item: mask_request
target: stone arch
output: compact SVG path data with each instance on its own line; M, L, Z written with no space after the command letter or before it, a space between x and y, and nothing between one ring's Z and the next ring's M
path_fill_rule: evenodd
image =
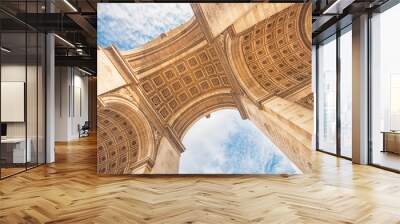
M251 5L241 8L243 4L234 5L238 12L236 22L230 23L223 20L213 24L220 15L210 12L221 5L211 5L193 4L195 16L191 20L136 49L124 52L120 52L113 47L98 50L110 53L99 59L108 61L106 65L124 68L118 70L127 81L106 92L100 93L98 97L102 102L102 107L117 108L117 112L126 117L138 135L139 141L139 159L114 172L125 173L174 173L178 171L180 155L185 150L181 140L189 128L202 117L216 110L227 108L237 109L243 118L250 120L267 136L303 171L310 170L312 125L313 114L312 110L313 100L311 90L311 4L286 4L281 7L258 7ZM97 76L103 76L110 80L110 73L99 71ZM219 32L209 32L215 24ZM265 10L272 10L270 15L259 11ZM219 9L230 10L228 6ZM104 116L98 120L108 118Z
M149 169L153 165L156 154L155 146L156 144L152 127L144 115L133 102L116 96L108 96L102 98L102 103L98 108L98 115L99 119L98 126L98 158L99 162L98 173L134 173L138 170Z
M257 102L264 101L276 96L289 99L294 102L300 101L300 105L313 106L308 104L311 92L311 4L296 4L283 10L260 22L240 33L235 33L233 29L225 35L225 46L228 59L240 84L252 100Z
M188 108L183 112L182 112L180 117L174 122L172 126L174 130L177 134L177 137L182 141L187 131L199 120L206 115L218 110L230 108L231 109L238 109L236 104L234 100L230 94L224 93L214 95L201 100L197 102L195 107Z

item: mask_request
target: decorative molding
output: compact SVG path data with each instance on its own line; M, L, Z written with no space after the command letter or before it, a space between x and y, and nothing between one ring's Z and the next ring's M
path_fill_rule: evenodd
M232 88L231 92L233 96L235 102L242 118L243 119L247 119L248 117L244 108L240 99L241 95L243 95L243 90L242 90L238 81L235 76L231 66L230 67L229 62L226 53L224 49L225 43L225 34L221 34L217 39L212 45L216 50L218 55L221 60Z
M314 104L314 97L313 93L311 93L306 96L302 98L295 102L297 103L308 109L313 110Z

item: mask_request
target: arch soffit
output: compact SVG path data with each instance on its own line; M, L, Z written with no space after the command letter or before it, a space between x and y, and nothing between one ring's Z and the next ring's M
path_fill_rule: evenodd
M225 109L238 109L234 99L231 94L227 93L220 93L204 98L196 102L195 106L186 108L174 122L171 126L177 135L178 139L182 140L187 131L200 119L206 115L218 110Z
M237 34L232 30L226 37L226 52L236 76L246 92L253 101L261 102L274 96L286 97L296 93L305 86L311 84L311 40L309 34L310 27L306 19L310 16L311 8L311 4L295 4L258 23L246 30Z
M102 109L109 109L117 112L123 115L134 127L136 132L138 136L139 146L139 160L143 160L145 158L150 158L154 160L156 156L155 144L154 139L155 140L152 127L143 113L133 101L113 95L109 96L103 96L102 99L104 105Z
M117 111L100 107L98 111L98 115L100 119L98 123L99 129L98 135L100 138L98 141L98 169L99 173L112 173L129 172L128 168L129 164L137 162L139 158L138 157L140 145L138 142L138 138L136 129L128 119L122 114Z
M181 111L195 103L195 102L216 92L231 92L231 85L228 76L215 48L207 44L204 46L167 66L152 73L146 76L140 80L139 87L149 104L160 118L163 122L171 124Z
M223 95L229 95L231 94L231 90L227 88L223 89L220 89L212 91L209 93L205 95L203 95L193 100L178 110L173 115L168 121L168 124L172 126L176 123L176 120L180 119L182 115L186 112L194 111L193 110L194 108L198 108L204 106L203 102L208 99L219 97ZM221 102L225 102L226 98L221 98Z

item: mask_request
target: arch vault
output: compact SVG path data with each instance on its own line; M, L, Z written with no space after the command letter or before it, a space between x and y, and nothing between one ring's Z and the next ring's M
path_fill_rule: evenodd
M191 4L195 15L191 20L136 49L120 52L113 46L98 49L98 172L102 174L143 173L178 173L180 155L185 150L181 141L184 134L192 124L205 115L222 108L236 108L244 119L249 119L299 168L305 173L311 169L312 154L311 145L313 122L313 95L311 89L311 4L286 4L258 3L256 4Z

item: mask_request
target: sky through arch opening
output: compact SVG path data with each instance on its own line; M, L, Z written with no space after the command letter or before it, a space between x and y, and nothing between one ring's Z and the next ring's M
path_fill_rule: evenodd
M301 172L285 155L281 153L277 147L255 126L248 120L243 120L237 110L229 109L224 109L212 113L209 118L204 117L199 120L188 130L183 138L183 143L187 149L181 156L179 170L179 174L297 174Z

